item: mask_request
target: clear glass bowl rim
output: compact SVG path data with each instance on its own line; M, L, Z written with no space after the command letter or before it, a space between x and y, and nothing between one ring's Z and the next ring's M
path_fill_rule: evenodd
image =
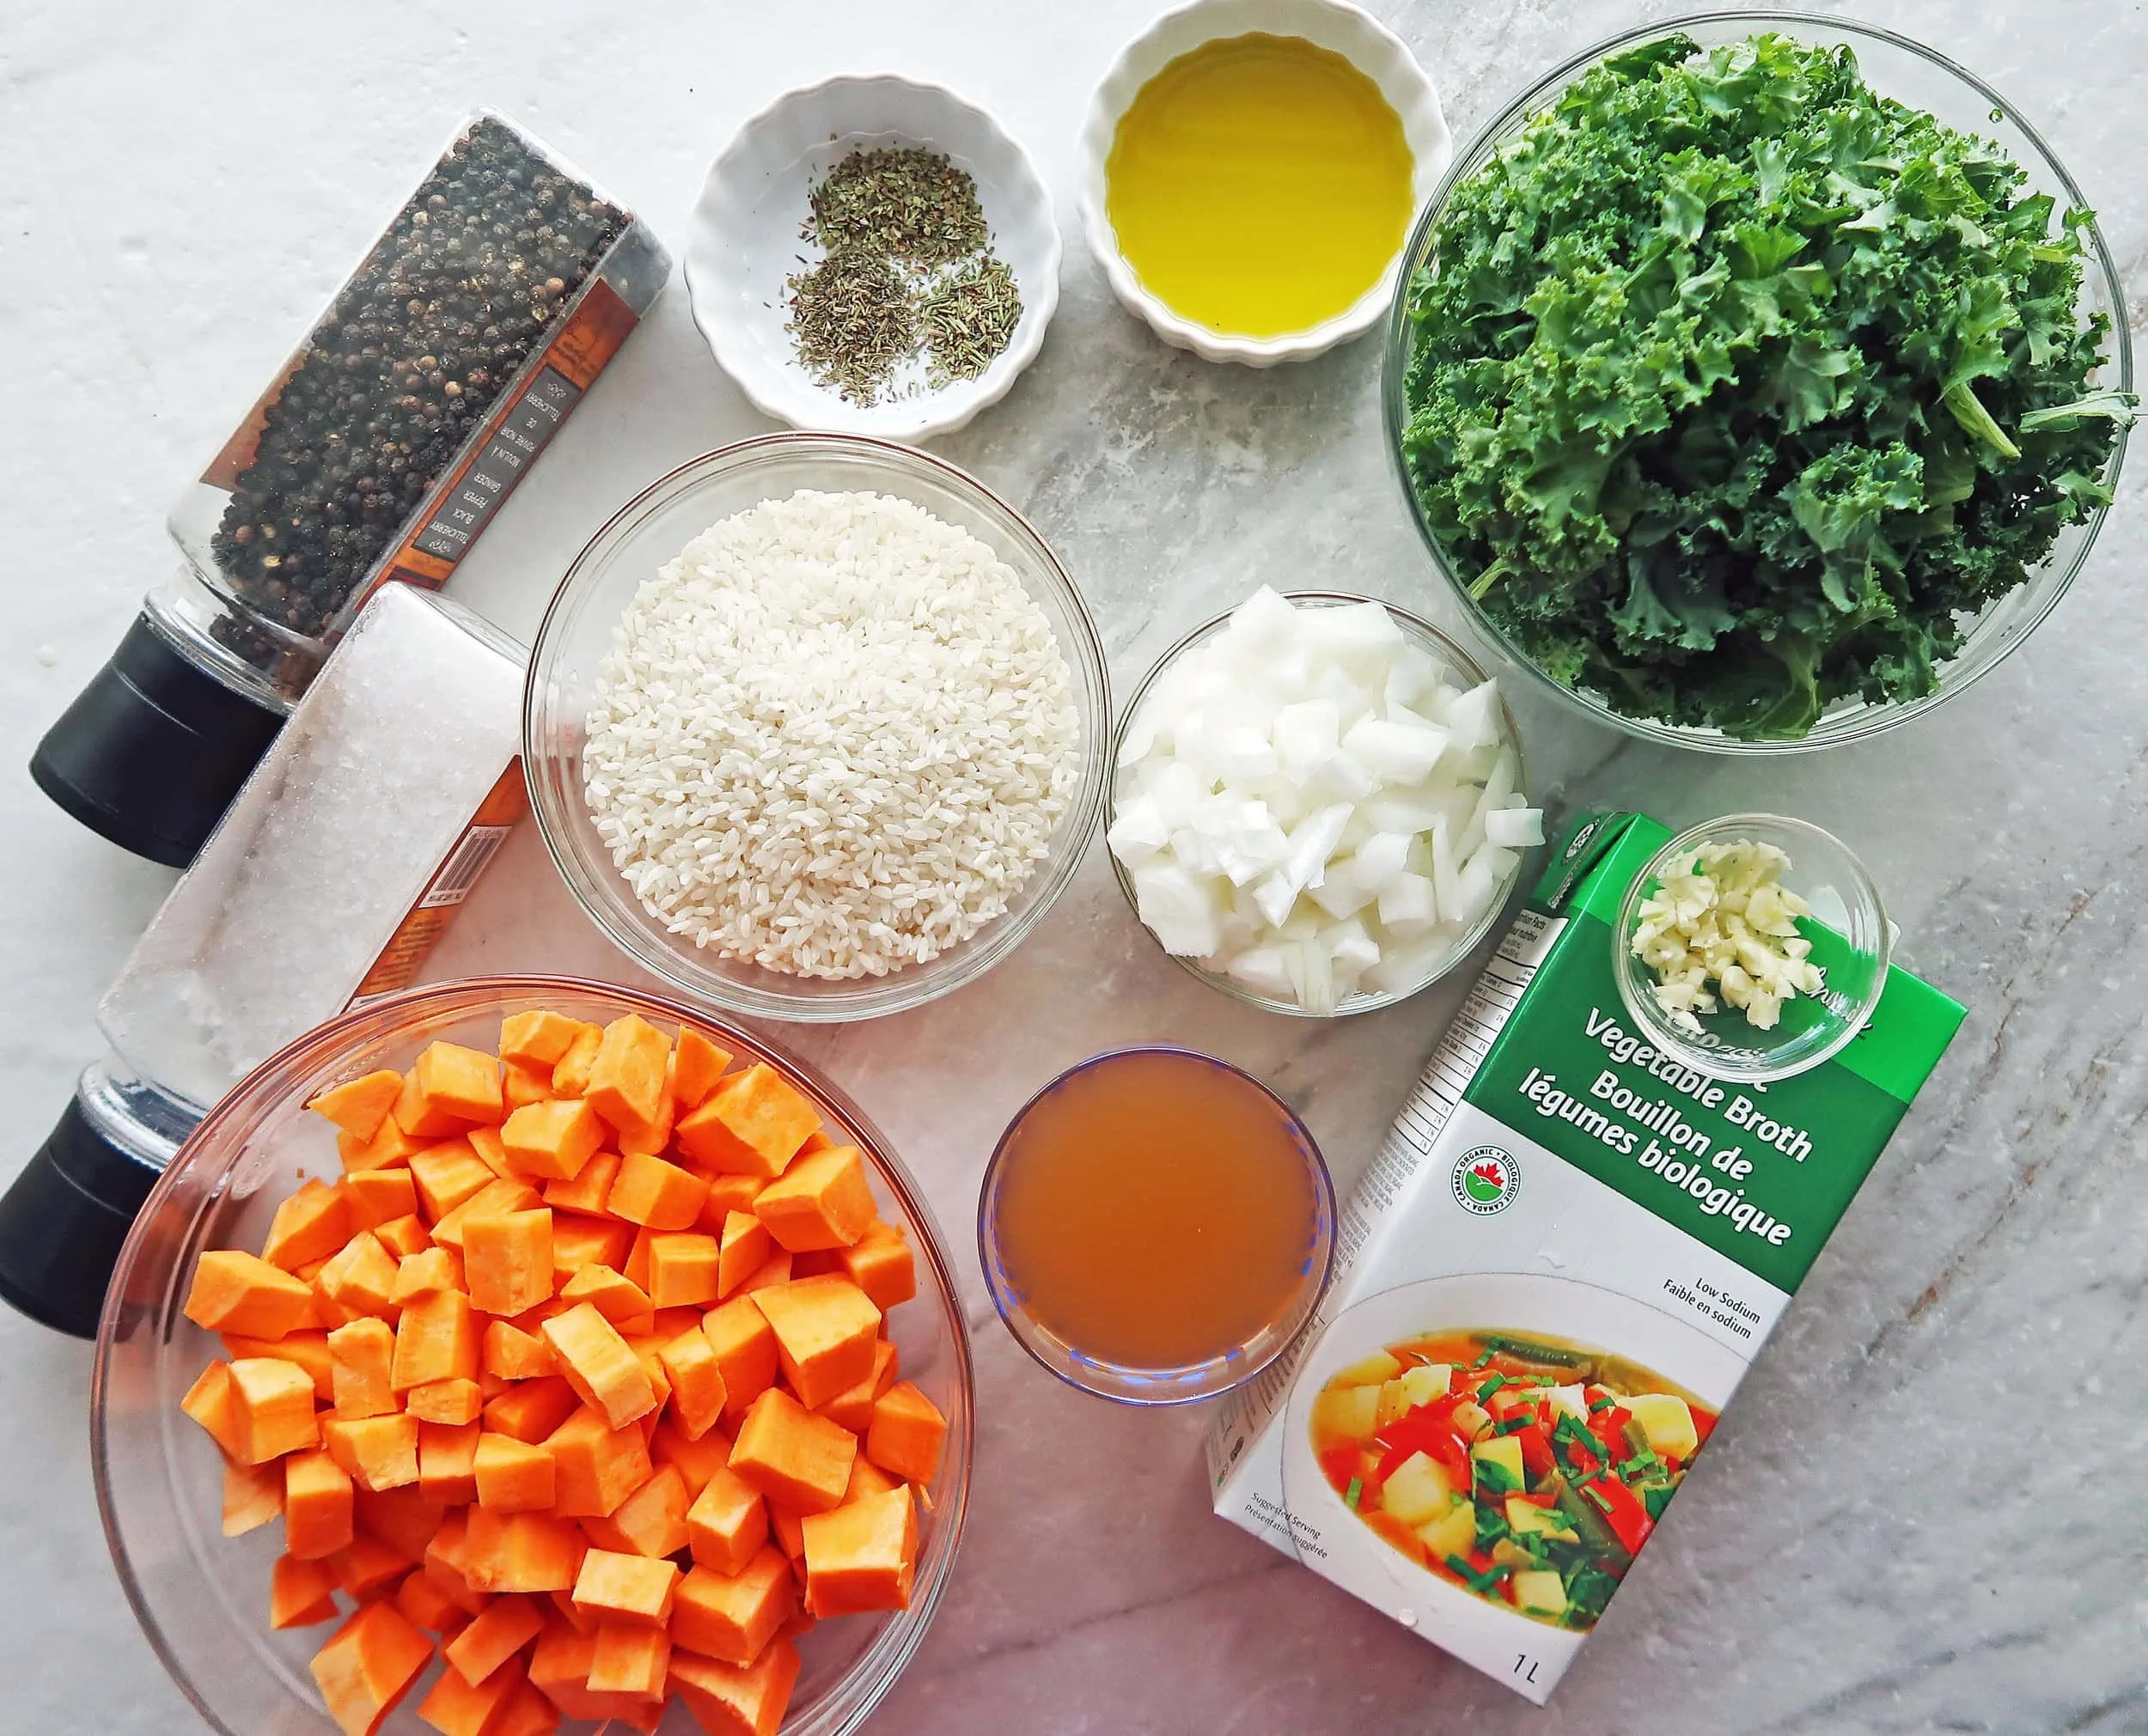
M996 515L1044 574L1076 630L1074 644L1061 643L1078 705L1092 709L1099 740L1109 732L1110 689L1101 636L1085 599L1056 553L1027 517L974 475L934 454L875 436L792 429L750 436L687 459L645 485L593 533L556 586L533 642L522 704L522 759L534 816L548 854L577 905L615 947L674 990L729 1013L802 1023L837 1023L892 1014L926 1004L980 977L1014 952L1071 884L1104 812L1109 768L1095 742L1084 740L1084 771L1047 859L1035 872L1030 902L1000 917L959 947L924 964L808 994L736 982L699 965L687 945L662 939L608 860L584 862L571 833L582 792L563 785L544 739L558 723L550 699L558 662L566 654L566 618L579 601L578 586L640 522L703 484L776 462L799 460L861 461L930 481L955 495L973 496L986 515Z
M1236 1389L1253 1380L1288 1351L1317 1310L1333 1274L1338 1207L1332 1177L1320 1145L1303 1119L1274 1090L1243 1067L1182 1045L1156 1043L1123 1045L1097 1052L1059 1072L1028 1098L1004 1126L980 1179L976 1229L979 1261L995 1310L1011 1337L1038 1365L1068 1386L1093 1397L1137 1408L1166 1408L1197 1403ZM1115 1387L1085 1383L1049 1355L998 1278L1001 1263L994 1256L997 1239L991 1231L992 1211L1014 1132L1040 1101L1076 1075L1122 1058L1158 1055L1177 1057L1221 1069L1250 1085L1274 1105L1291 1127L1315 1182L1321 1248L1318 1279L1303 1288L1285 1316L1291 1322L1259 1359L1234 1370L1224 1356L1181 1369L1128 1371L1126 1386ZM1212 1371L1205 1383L1198 1379L1202 1370ZM1228 1380L1214 1378L1228 1371Z
M1827 1063L1854 1040L1870 1020L1885 991L1891 964L1893 938L1880 889L1860 857L1836 836L1812 822L1791 816L1754 811L1721 815L1691 826L1665 843L1636 875L1622 898L1610 941L1614 977L1624 1008L1660 1049L1711 1078L1737 1083L1768 1084L1799 1075ZM1785 1064L1726 1068L1714 1051L1693 1044L1637 990L1626 948L1643 898L1664 865L1679 854L1720 837L1773 828L1805 838L1837 856L1851 876L1858 901L1866 905L1876 933L1871 985L1851 1014L1841 1016L1828 1039Z
M1313 1011L1291 1002L1263 996L1225 976L1205 970L1197 959L1164 953L1164 956L1202 983L1254 1008L1292 1017L1323 1020L1382 1010L1411 998L1455 972L1498 923L1521 869L1519 866L1498 890L1489 910L1436 972L1407 990L1355 995L1327 1014ZM1282 593L1287 600L1329 607L1376 602L1404 628L1429 640L1459 673L1475 685L1490 678L1474 656L1444 632L1408 609L1382 599L1339 591L1309 589ZM1107 773L1106 829L1116 817L1119 754L1126 735L1153 684L1181 654L1227 624L1235 610L1225 610L1197 624L1162 653L1144 675L1112 733ZM1162 951L1162 943L1139 917L1138 898L1129 872L1107 845L1106 852L1120 889L1142 933ZM1527 793L1527 758L1520 729L1503 692L1499 710L1516 760L1516 786Z
M135 1569L119 1520L106 1443L109 1381L132 1269L160 1239L159 1220L193 1156L246 1118L253 1084L267 1075L317 1065L339 1049L358 1049L392 1040L399 1027L418 1019L479 1013L504 999L588 997L674 1023L690 1023L719 1035L736 1053L767 1060L804 1082L861 1136L870 1160L918 1233L917 1249L931 1276L931 1288L947 1325L962 1414L943 1451L935 1512L948 1539L929 1575L920 1573L911 1605L827 1691L851 1698L831 1728L837 1736L856 1730L898 1681L922 1643L951 1579L962 1538L974 1451L976 1380L969 1329L943 1233L919 1185L877 1125L818 1068L754 1032L656 993L587 978L533 974L494 976L421 984L348 1009L268 1057L206 1115L150 1190L118 1256L95 1341L90 1380L90 1457L101 1522L116 1574L138 1625L175 1685L212 1729L238 1736L201 1697L186 1663L174 1653ZM180 1297L168 1290L143 1325L160 1346L168 1341ZM228 1170L245 1160L242 1145L230 1155Z
M2090 556L2109 508L2097 508L2080 524L2081 539L2032 612L2019 619L1987 661L1958 670L1959 658L1940 667L1940 684L1932 693L1908 704L1851 707L1839 732L1788 740L1748 740L1625 715L1549 676L1503 631L1458 580L1423 518L1403 454L1401 434L1408 416L1403 381L1409 340L1408 286L1415 267L1431 253L1431 235L1460 182L1485 165L1496 144L1585 70L1614 53L1698 27L1735 27L1750 34L1773 28L1809 29L1885 45L1924 60L1976 93L2031 143L2076 210L2092 207L2069 171L2029 120L1989 85L1946 55L1886 27L1851 18L1805 11L1718 9L1651 21L1608 37L1564 60L1501 108L1455 154L1444 178L1411 228L1389 314L1382 371L1381 399L1387 447L1409 517L1437 571L1474 629L1535 684L1598 722L1638 739L1720 755L1785 755L1815 752L1870 738L1903 725L1968 689L2015 653L2062 600ZM2125 285L2099 224L2091 217L2084 229L2111 310L2111 360L2119 389L2133 389L2133 363ZM2114 492L2128 443L2129 429L2121 424L2102 479Z

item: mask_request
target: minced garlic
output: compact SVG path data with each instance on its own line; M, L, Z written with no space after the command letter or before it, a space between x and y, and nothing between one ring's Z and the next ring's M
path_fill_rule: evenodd
M1699 846L1663 876L1657 892L1643 902L1630 950L1657 974L1653 997L1676 1029L1699 1035L1699 1014L1716 1011L1720 1001L1742 1010L1749 1025L1763 1030L1775 1027L1784 1002L1822 991L1823 972L1809 960L1810 942L1798 931L1795 918L1809 913L1808 903L1779 883L1791 858L1777 846L1744 840Z

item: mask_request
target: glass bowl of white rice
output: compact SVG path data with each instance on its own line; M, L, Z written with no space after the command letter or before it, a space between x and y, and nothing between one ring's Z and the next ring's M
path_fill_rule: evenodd
M524 757L539 829L570 890L601 930L634 960L673 987L730 1012L797 1021L839 1022L915 1008L979 977L1019 945L1071 879L1104 806L1109 703L1102 645L1065 569L1022 516L960 468L918 451L868 437L801 431L748 439L691 460L650 484L599 530L567 571L538 630L524 701Z

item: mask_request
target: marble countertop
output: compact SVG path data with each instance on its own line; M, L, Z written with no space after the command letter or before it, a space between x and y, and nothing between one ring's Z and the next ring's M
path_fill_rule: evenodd
M1848 838L1886 886L1910 966L1970 1005L1968 1024L1764 1355L1683 1501L1548 1710L1537 1711L1207 1514L1196 1414L1132 1414L1082 1397L1036 1369L990 1318L967 1234L979 1172L1005 1116L1054 1070L1108 1044L1172 1035L1250 1066L1303 1111L1347 1185L1437 1037L1458 986L1370 1017L1315 1026L1242 1009L1174 969L1133 926L1099 851L1024 949L987 979L924 1011L857 1027L779 1033L851 1091L920 1173L963 1270L979 1355L978 1444L968 1533L953 1587L920 1654L869 1727L878 1735L1452 1731L1594 1736L2148 1730L2148 1605L2134 1475L2148 1444L2139 1349L2148 1331L2148 1043L2140 1014L2148 880L2148 466L2138 462L2077 590L2026 649L1937 719L1857 747L1754 770L1625 743L1516 691L1541 795L1645 805L1674 823L1747 806L1801 813ZM942 80L997 111L1042 165L1069 240L1062 305L1040 358L1003 404L937 447L1022 506L1065 558L1099 617L1121 693L1175 635L1260 582L1375 592L1452 620L1402 512L1376 423L1376 342L1267 373L1210 366L1163 347L1114 304L1074 230L1075 136L1087 92L1151 0L1015 7L985 0L825 0L818 8L613 5L150 8L120 0L0 3L0 348L8 356L9 579L0 667L0 905L9 991L0 1008L0 1097L15 1110L9 1178L101 1047L92 1008L172 877L102 843L44 801L23 771L32 746L171 567L162 513L461 112L482 102L514 113L678 237L707 161L740 118L784 88L839 70L887 67ZM120 1597L99 1529L84 1445L88 1349L0 1311L0 1670L11 1728L133 1735L191 1724ZM457 579L457 594L523 632L566 561L613 506L675 461L765 426L707 356L675 284ZM1885 21L1970 64L2033 119L2098 204L2141 333L2148 240L2148 21L2137 4L1897 0ZM1618 0L1375 0L1425 61L1464 137L1541 68L1665 6ZM527 829L465 913L430 974L526 967L632 974L570 905Z

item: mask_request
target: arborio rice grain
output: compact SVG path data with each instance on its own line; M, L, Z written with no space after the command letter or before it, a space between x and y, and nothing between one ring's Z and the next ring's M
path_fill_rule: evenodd
M585 795L618 868L654 917L699 947L792 975L833 978L878 976L932 958L998 917L1039 865L1077 783L1081 741L1069 670L1043 612L987 545L912 503L873 493L802 490L717 522L640 588L601 667L584 749Z

